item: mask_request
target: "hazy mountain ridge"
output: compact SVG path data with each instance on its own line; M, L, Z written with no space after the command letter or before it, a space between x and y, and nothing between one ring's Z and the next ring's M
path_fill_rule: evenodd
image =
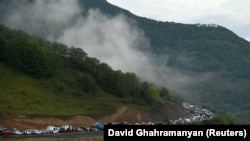
M111 5L104 0L79 0L79 4L75 1L71 2L67 2L63 0L56 5L54 2L42 2L33 4L29 4L25 0L19 3L24 7L19 7L17 3L14 5L4 6L16 1L1 0L1 11L4 21L0 21L14 28L19 28L34 34L52 40L56 40L74 46L79 46L86 49L87 53L100 59L109 64L114 68L137 73L139 77L161 86L167 86L170 90L185 99L192 101L210 104L220 110L224 110L234 112L249 110L249 87L248 87L250 75L250 43L235 34L222 26L218 25L182 24L183 23L163 22L157 21L136 16L127 11ZM47 16L50 13L52 17L60 13L65 13L69 10L68 14L60 16L55 20ZM27 9L33 10L34 16L30 15ZM31 21L37 20L35 26ZM46 29L39 32L35 29ZM45 9L47 12L38 14ZM59 9L54 12L53 8ZM20 9L19 13L15 12ZM68 8L64 8L66 4ZM22 19L17 17L25 17ZM26 19L26 23L22 20ZM44 23L38 21L46 21ZM84 47L80 46L84 44Z
M84 124L92 124L96 119L100 122L121 121L133 122L142 121L167 121L171 119L177 119L191 116L188 110L182 105L182 101L170 94L167 88L159 88L148 82L141 82L135 74L112 70L107 64L101 62L95 58L89 58L85 52L79 48L71 47L69 48L62 44L54 42L50 42L34 36L31 36L20 30L13 30L1 25L0 28L0 54L2 54L0 58L0 92L1 97L0 104L0 114L2 119L0 125L12 128L16 128L18 123L18 128L39 127L45 126L48 124L56 124L60 125L67 118L71 118L66 121L78 126ZM229 114L222 113L215 113L213 119L195 123L193 124L230 124L239 122Z
M106 8L101 7L102 11L112 15L116 12L125 14L135 20L137 24L144 32L146 37L149 37L151 50L157 57L160 61L165 62L167 67L175 68L187 75L192 74L206 74L210 75L205 81L201 80L200 82L190 86L184 94L191 93L190 95L197 96L200 102L211 103L217 108L223 110L235 111L248 110L249 89L248 85L250 76L250 54L250 43L237 35L222 25L208 24L189 24L157 21L150 19L135 16L125 10L119 10L115 7L111 10L106 10ZM92 4L93 7L97 7L98 4ZM107 7L111 7L104 5Z

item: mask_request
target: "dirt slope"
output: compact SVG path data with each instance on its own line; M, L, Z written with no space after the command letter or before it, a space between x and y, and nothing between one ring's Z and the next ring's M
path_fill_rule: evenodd
M76 127L87 125L91 126L93 123L98 122L104 123L113 122L125 122L132 123L144 121L144 122L151 121L160 121L168 118L169 119L176 119L180 117L184 117L188 116L188 112L183 108L179 106L171 105L167 105L163 107L156 110L144 110L136 108L126 107L121 107L105 115L93 116L86 116L82 115L62 117L40 116L21 116L5 115L1 115L0 118L0 127L7 127L10 129L16 128L22 130L32 128L42 129L47 127L49 125L62 126L60 125L70 124Z

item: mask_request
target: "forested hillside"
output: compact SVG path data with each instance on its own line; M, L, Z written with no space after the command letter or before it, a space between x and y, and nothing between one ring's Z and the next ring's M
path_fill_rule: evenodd
M105 0L83 0L67 1L63 0L59 1L43 1L23 0L19 2L8 0L0 0L0 22L6 26L16 29L20 29L28 33L50 41L59 41L61 42L42 43L43 48L41 48L41 38L31 44L39 46L39 50L34 51L36 53L22 59L21 63L14 58L8 58L10 54L18 56L18 48L11 53L5 49L0 50L10 53L1 56L1 59L16 69L21 69L27 73L36 77L50 77L57 73L58 68L65 67L65 57L67 64L74 63L73 67L76 67L82 71L89 73L80 75L82 79L88 79L88 88L82 88L86 93L94 91L98 85L107 91L112 93L120 97L130 97L128 101L133 101L135 96L148 96L141 99L149 105L161 99L161 91L173 94L187 101L198 103L206 104L220 111L228 111L235 114L239 114L244 119L249 116L250 87L249 89L250 77L250 43L237 35L222 25L208 24L190 24L170 22L163 22L136 16L126 10L110 4ZM33 57L44 62L38 65L33 61L26 58ZM149 88L146 90L155 93L154 95L145 95L146 91L141 91L144 87ZM24 45L23 47L29 52L33 52L31 48L27 49ZM123 69L111 70L117 66ZM52 52L56 52L57 57L51 55ZM19 45L22 41L17 41L13 42ZM141 80L146 83L137 83ZM23 42L28 46L30 43ZM79 82L86 83L80 79ZM127 71L132 73L122 73ZM6 43L4 40L0 43ZM84 61L79 58L83 57ZM35 54L43 54L42 56Z
M184 93L170 87L171 91L175 92L185 98L203 103L207 103L217 108L218 110L234 112L247 111L249 110L249 103L250 97L249 93L250 89L248 85L250 81L250 43L237 35L222 25L208 24L190 24L170 22L163 22L136 16L131 13L130 12L109 4L104 1L95 1L83 0L82 2L85 8L98 8L103 12L110 15L115 15L118 13L122 13L135 20L138 27L144 30L146 36L149 37L150 41L151 52L155 54L157 60L167 63L158 65L158 67L162 67L162 65L176 69L182 72L183 76L193 74L195 74L190 77L201 74L213 74L209 79L188 86L184 89Z
M24 32L19 30L12 30L2 25L0 27L0 50L1 75L0 79L1 83L1 107L4 106L3 111L7 110L18 110L19 105L25 106L25 98L22 98L23 103L16 98L12 99L9 97L16 97L23 96L34 91L32 87L33 85L37 85L42 90L35 95L43 95L42 93L47 91L52 95L45 94L48 98L57 96L62 97L92 97L96 99L95 97L105 96L105 94L122 99L116 102L118 103L129 104L143 106L158 106L163 105L169 102L178 102L169 92L167 88L163 87L160 88L149 82L141 81L135 74L130 72L114 71L109 65L102 62L95 58L88 57L87 53L81 49L76 47L68 47L65 45L55 42L49 42L37 37L31 36ZM19 72L25 76L31 77L33 82L38 84L25 85L26 80L23 82L24 86L16 84L20 81L17 76L16 82L9 73L5 71L5 64L11 68L16 72ZM36 104L28 106L34 107L38 103L48 103L37 97L33 100ZM106 101L104 98L102 103L112 103L112 101ZM117 107L108 104L110 109ZM89 100L82 99L83 103ZM38 115L37 111L30 110ZM9 81L13 84L4 83ZM17 100L20 105L15 104Z

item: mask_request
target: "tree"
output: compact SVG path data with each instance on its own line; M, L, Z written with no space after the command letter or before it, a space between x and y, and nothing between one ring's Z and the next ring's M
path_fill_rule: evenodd
M173 100L170 94L168 89L164 87L161 87L159 90L159 94L161 98L165 101Z
M152 105L157 103L158 101L159 103L159 92L155 86L151 84L150 84L147 82L143 82L142 87L142 95L144 96L145 100L147 103Z
M80 66L83 64L85 57L86 59L87 54L88 53L86 53L80 48L71 47L70 49L69 47L69 56L71 60L75 65Z
M88 74L84 74L84 75L80 77L78 82L80 82L80 85L84 92L89 93L95 93L97 88L96 82L95 81L92 76Z

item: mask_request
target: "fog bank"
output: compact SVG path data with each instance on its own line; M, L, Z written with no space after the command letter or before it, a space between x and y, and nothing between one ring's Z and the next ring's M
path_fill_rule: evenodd
M212 74L203 73L201 74L193 74L167 66L168 55L167 52L161 56L150 53L150 39L144 35L144 31L139 28L134 21L123 15L117 15L112 17L102 14L98 9L84 10L80 5L77 0L37 0L30 4L27 0L22 0L17 2L12 5L4 19L4 24L12 28L24 30L33 35L39 36L51 41L57 41L65 44L69 46L79 47L83 49L90 57L94 57L111 66L115 70L121 70L124 72L134 72L143 80L156 84L158 86L164 86L171 90L183 93L189 93L188 88L193 85L196 85L212 77ZM186 58L185 55L181 57L187 63L191 63L193 57Z

